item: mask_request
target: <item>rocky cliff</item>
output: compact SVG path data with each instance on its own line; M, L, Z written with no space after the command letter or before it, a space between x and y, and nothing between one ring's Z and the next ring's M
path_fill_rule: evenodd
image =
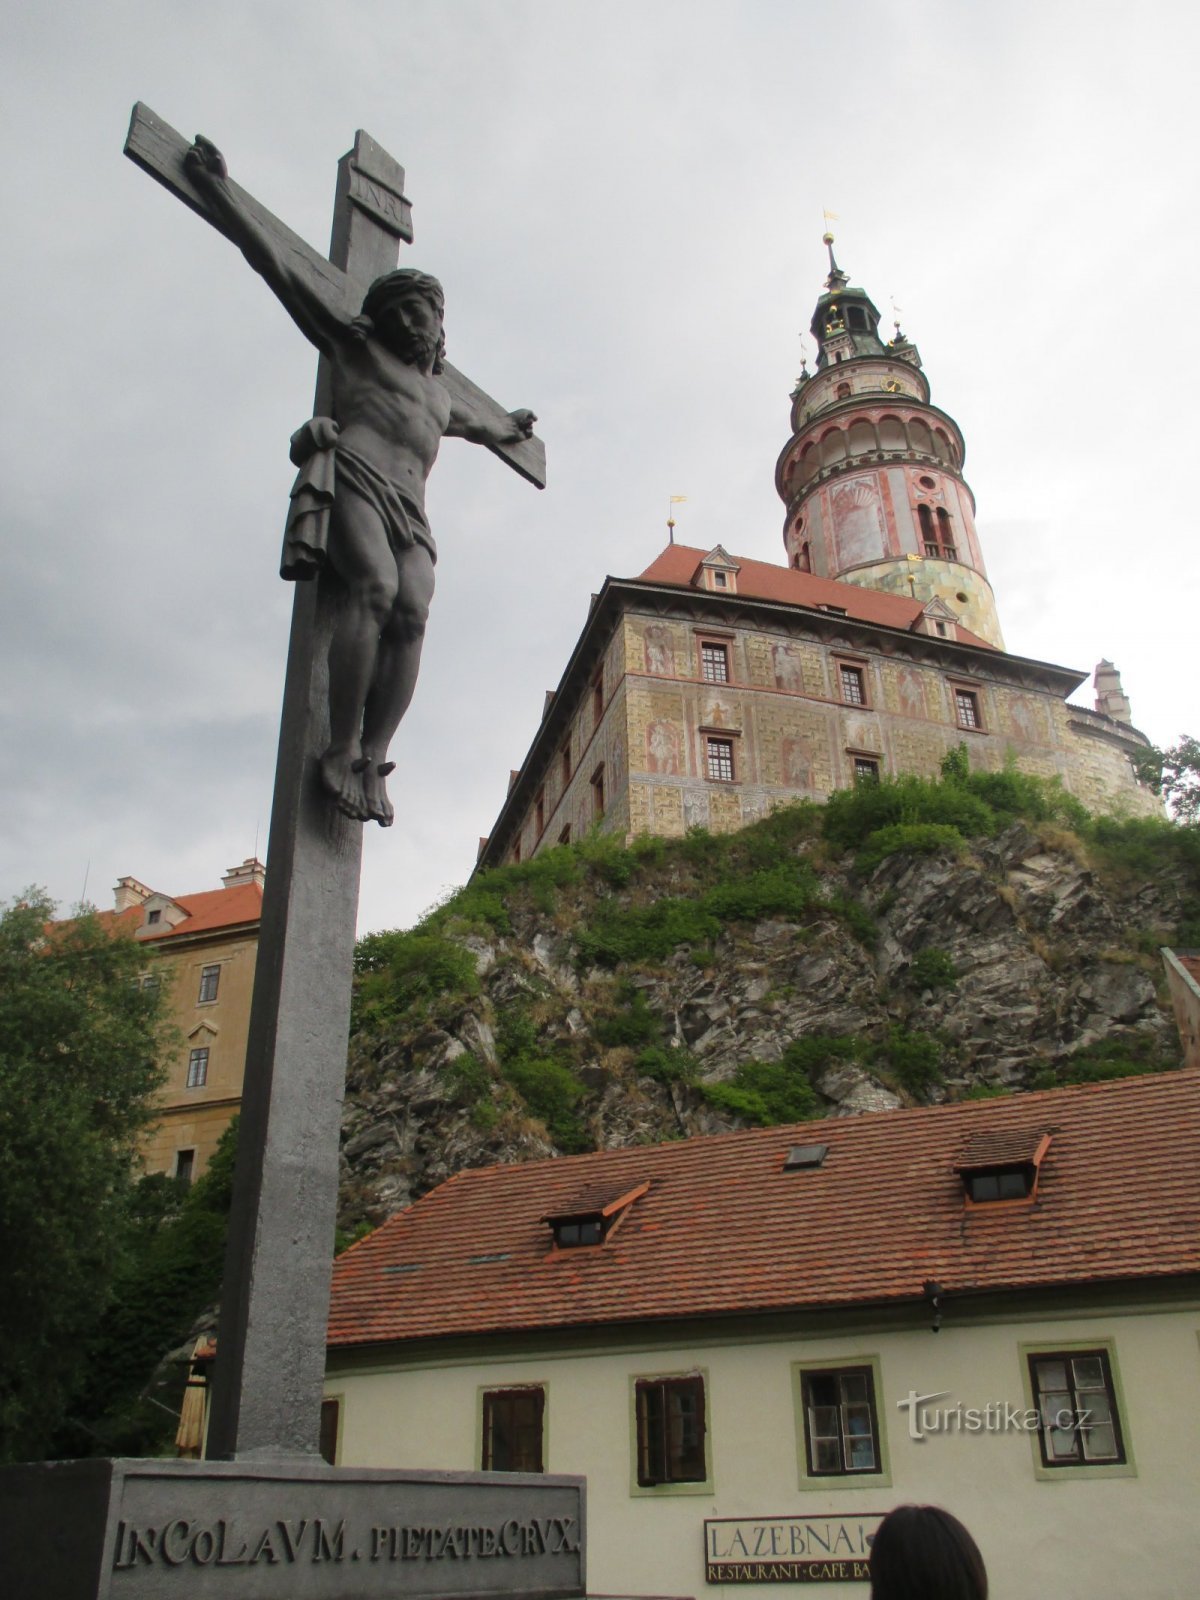
M627 851L604 839L557 850L478 880L411 932L371 936L361 944L344 1121L341 1226L351 1234L377 1222L462 1167L711 1133L742 1124L857 1112L1177 1066L1180 1053L1164 992L1159 944L1174 942L1196 907L1197 870L1169 829L1138 824L1134 850L1118 826L1098 842L1045 817L992 816L987 832L968 839L954 826L910 826L871 832L855 851L831 840L830 818L801 806L725 839L643 840Z

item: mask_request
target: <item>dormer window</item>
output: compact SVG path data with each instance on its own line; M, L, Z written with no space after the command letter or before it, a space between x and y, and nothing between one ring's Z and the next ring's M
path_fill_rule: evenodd
M998 1202L1030 1200L1036 1195L1040 1166L1052 1140L1050 1134L1036 1130L1030 1131L977 1134L969 1141L956 1169L962 1178L966 1202L974 1207Z
M976 1203L992 1201L1024 1198L1032 1192L1035 1170L1029 1165L1016 1167L1003 1167L990 1171L975 1172L964 1175L968 1196Z
M737 581L738 565L718 543L704 558L693 577L693 584L714 591L730 594L737 593Z
M555 1248L572 1249L600 1245L622 1222L629 1207L649 1190L649 1182L643 1182L634 1188L613 1196L611 1187L598 1191L594 1189L578 1196L573 1203L559 1211L548 1214L541 1219L551 1227Z
M599 1244L604 1236L604 1224L601 1215L591 1217L555 1219L552 1224L555 1244L562 1249Z

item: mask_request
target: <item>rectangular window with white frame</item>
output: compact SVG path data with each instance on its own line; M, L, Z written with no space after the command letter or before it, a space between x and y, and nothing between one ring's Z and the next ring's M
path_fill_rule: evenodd
M710 781L732 783L735 779L734 749L733 740L728 738L706 737L706 765L707 775Z
M1038 1443L1041 1465L1047 1476L1073 1468L1081 1469L1081 1477L1108 1468L1128 1468L1128 1454L1111 1351L1106 1345L1085 1348L1026 1350L1029 1387L1038 1420Z
M201 1047L190 1050L187 1070L186 1087L190 1089L202 1087L206 1085L210 1051L208 1047Z
M890 1486L892 1482L885 1423L881 1411L882 1380L879 1356L863 1353L840 1360L804 1360L792 1364L792 1377L800 1490Z
M702 641L700 646L701 662L701 677L705 682L718 683L726 683L730 681L728 647L721 643Z
M198 1000L198 1004L210 1003L217 1000L220 975L220 964L205 965L201 970Z
M860 666L847 663L838 663L838 669L841 702L848 705L864 706L868 704L865 669Z
M980 699L978 691L958 686L953 686L957 725L961 728L969 730L983 730L983 722L980 706Z

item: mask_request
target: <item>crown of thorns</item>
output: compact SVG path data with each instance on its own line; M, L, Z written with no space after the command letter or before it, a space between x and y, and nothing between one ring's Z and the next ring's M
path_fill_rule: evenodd
M400 268L377 279L370 285L362 305L362 315L374 318L388 309L404 296L415 291L432 303L440 315L444 314L444 292L438 280L431 275L411 268Z

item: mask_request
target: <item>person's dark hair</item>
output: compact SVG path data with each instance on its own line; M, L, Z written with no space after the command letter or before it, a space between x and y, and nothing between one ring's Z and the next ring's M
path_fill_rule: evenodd
M871 1579L871 1600L987 1600L988 1582L982 1556L972 1536L960 1521L944 1509L933 1506L904 1505L887 1514L875 1534L869 1564Z

